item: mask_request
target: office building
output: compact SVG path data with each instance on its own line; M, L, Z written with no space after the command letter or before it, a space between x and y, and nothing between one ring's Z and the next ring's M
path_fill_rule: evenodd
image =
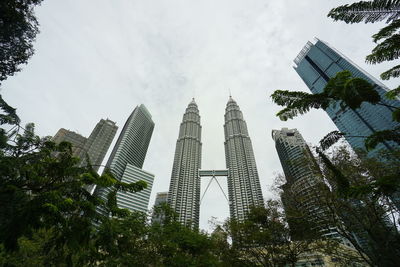
M400 100L388 100L384 96L389 89L379 81L363 70L349 59L328 44L322 41L317 39L315 43L308 42L298 55L294 61L296 71L303 80L312 93L321 93L330 78L334 77L337 73L348 69L354 77L362 78L373 84L375 89L382 98L382 103L388 105L374 105L367 103L363 103L360 108L353 110L348 108L342 109L339 105L327 107L326 111L341 132L346 133L345 137L353 149L365 149L364 142L366 137L378 131L391 129L400 126L400 123L396 122L392 120L392 113L395 109L389 106L400 107ZM387 149L391 150L399 146L393 142L385 142L379 144L376 150L371 151L369 155L374 155L380 149Z
M168 192L158 192L156 196L154 207L153 209L156 209L156 208L165 203L166 205L168 201ZM152 219L152 223L162 223L164 218L164 214L160 211L155 212L154 210L153 210Z
M189 104L183 116L182 122L180 125L179 135L177 140L173 165L169 190L168 195L168 204L178 213L178 220L183 224L194 228L198 228L199 222L200 188L200 178L198 172L201 167L201 150L202 146L201 139L201 128L199 110L194 98Z
M275 142L276 149L285 175L286 183L282 186L283 192L281 196L288 219L289 226L293 235L292 238L297 239L301 239L303 229L296 229L296 220L292 219L289 213L294 212L298 212L304 215L307 221L311 223L312 229L324 236L329 237L339 237L336 229L329 224L330 219L327 214L325 207L321 206L321 201L322 197L318 195L319 189L323 187L322 175L316 162L307 144L299 132L295 129L282 128L281 130L272 130L272 137Z
M86 160L88 156L88 158L94 170L98 171L109 148L118 128L114 122L108 119L101 119L97 124L90 135L85 142L82 150L80 156L82 164L86 164Z
M143 165L154 127L154 123L151 116L144 104L136 107L127 120L110 155L105 168L109 169L113 176L120 181L127 182L135 182L141 180L146 181L148 188L136 193L131 193L119 191L117 194L117 203L120 208L126 208L132 211L147 211L154 175L142 170ZM111 188L100 188L96 189L96 193L105 200Z
M72 147L72 151L73 155L77 157L81 155L85 144L87 140L85 137L79 134L72 131L61 128L57 132L52 139L52 141L58 144L62 142L67 142L71 143Z
M251 206L258 206L263 205L263 198L259 179L252 145L245 120L243 119L243 115L237 103L230 97L225 110L225 122L224 126L226 166L228 170L228 190L230 214L232 219L241 220L245 218Z

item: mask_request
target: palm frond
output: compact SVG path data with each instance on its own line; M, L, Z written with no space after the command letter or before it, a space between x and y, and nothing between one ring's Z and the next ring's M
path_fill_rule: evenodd
M306 113L311 109L326 109L330 104L332 99L328 97L324 94L318 94L314 95L308 94L306 97L297 99L294 101L284 109L277 113L277 115L280 119L284 121Z
M363 102L367 102L373 104L378 103L381 99L380 95L374 88L374 86L367 81L361 78L352 78L346 82L341 98L346 104L348 106L352 109L356 109L360 107Z
M324 151L329 148L336 143L341 139L342 139L345 134L341 132L337 131L333 131L329 133L320 140L320 146L323 151Z
M349 23L358 23L363 21L366 23L374 23L374 22L386 20L386 24L399 18L400 18L400 0L374 0L372 1L362 1L348 5L348 4L337 7L333 9L329 12L328 17L330 17L336 21L340 20Z
M383 39L389 38L391 36L400 28L400 19L394 21L387 26L381 29L380 30L380 31L372 36L373 40L375 43Z
M349 181L343 174L331 161L321 150L317 149L316 151L319 156L324 164L332 173L334 178L337 185L338 192L342 194L347 194L349 189L350 185Z
M373 49L371 54L366 57L366 62L372 64L380 63L384 61L389 61L400 58L400 34L395 34L381 43L379 44Z
M1 114L0 117L0 125L3 124L19 124L20 122L20 120L16 113L16 109L8 105L4 100L0 94L0 109L4 111L7 114Z
M400 65L398 65L392 68L387 71L384 72L380 75L381 79L385 80L389 80L391 78L395 78L400 76Z
M392 117L393 121L395 121L400 122L400 108L395 109L392 113Z
M378 131L366 138L365 142L365 146L368 151L372 150L380 143L387 141L391 141L395 142L400 145L400 127L396 127L396 128L392 130L388 130Z
M400 94L400 86L386 93L385 95L388 99L395 100Z
M278 90L276 90L271 96L272 100L278 105L283 106L287 106L292 105L298 101L307 97L311 97L314 95L309 93L298 91Z
M365 80L360 78L353 78L351 72L346 70L347 71L338 72L335 76L330 79L324 89L324 93L330 97L338 101L343 101L344 104L352 109L358 109L363 102L368 102L374 104L378 103L380 101L380 97L374 88L372 84Z

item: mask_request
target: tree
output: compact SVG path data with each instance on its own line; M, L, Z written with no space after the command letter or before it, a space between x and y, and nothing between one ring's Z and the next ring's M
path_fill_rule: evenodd
M34 124L28 124L24 128L17 124L19 120L14 109L3 103L2 107L5 112L2 118L1 124L12 123L10 130L0 129L0 243L6 253L12 255L19 251L21 244L27 244L41 232L45 233L46 238L40 246L44 251L43 255L52 254L49 264L66 263L67 266L73 266L74 258L83 248L88 247L96 230L93 223L107 223L108 219L97 212L96 207L101 205L106 209L115 210L115 195L111 195L107 204L96 196L90 195L83 187L94 184L105 187L113 187L117 190L136 192L146 187L146 183L142 181L130 184L123 183L116 180L107 170L101 177L94 171L90 165L83 167L77 167L79 159L72 156L71 144L66 142L55 144L47 138L40 138L34 134ZM115 213L116 215L125 216L126 212Z
M34 53L33 44L37 34L39 32L37 20L34 13L34 7L42 2L42 0L2 0L0 3L0 83L20 70L20 64L26 64L28 60Z
M231 258L230 261L237 264L232 266L283 266L287 265L294 266L302 254L316 249L316 235L303 235L304 239L293 241L291 238L291 232L288 226L286 216L282 210L281 204L275 200L268 200L265 207L261 206L251 208L246 219L243 221L230 220L225 223L224 228L226 235L232 239L232 245L230 255L236 255L236 258ZM312 232L307 229L308 233Z
M389 151L383 152L379 158L367 157L365 153L359 152L357 157L349 153L346 148L341 147L332 154L331 158L321 159L321 165L324 175L332 191L325 191L325 198L329 201L324 201L323 205L329 208L331 221L338 230L341 235L351 242L361 255L368 255L367 261L374 266L396 266L400 258L400 236L397 230L396 221L396 210L390 199L392 193L399 189L398 175L400 171L398 161L398 151L394 152ZM392 177L396 180L397 187L393 188L393 183L387 183L388 177ZM340 182L344 177L348 184L344 185Z
M376 34L372 36L374 42L377 43L371 54L366 57L366 62L372 64L380 63L386 61L391 61L399 58L400 52L400 36L399 32L400 26L400 1L396 0L374 0L370 1L361 1L348 5L348 4L340 6L331 10L328 15L336 21L340 20L349 23L360 23L358 22L373 23L383 21L390 25L384 27ZM400 76L400 65L397 65L381 74L381 78L384 80ZM400 87L398 87L387 94L393 97L400 94Z

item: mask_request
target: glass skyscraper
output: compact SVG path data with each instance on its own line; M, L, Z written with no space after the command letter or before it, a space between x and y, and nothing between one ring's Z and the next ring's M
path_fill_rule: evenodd
M387 87L359 67L349 59L326 43L317 39L315 43L308 42L298 55L294 61L296 71L311 91L313 93L321 93L330 78L334 77L340 71L348 70L352 73L354 77L359 77L364 79L371 83L382 98L383 103L391 106L400 107L400 100L388 100L384 96L388 89ZM339 105L329 107L326 111L341 132L346 133L345 137L353 149L365 149L364 143L365 137L370 135L377 131L392 129L400 125L399 123L392 120L392 116L393 108L381 105L374 105L367 103L363 103L359 109L353 110L349 108L341 109ZM379 149L387 149L391 150L398 146L392 142L385 142L379 144L376 149L369 154L372 155Z
M151 192L154 175L147 172L141 169L143 165L154 127L154 123L151 116L144 104L136 107L127 120L120 134L106 165L115 178L123 182L130 183L142 180L147 183L147 188L137 193L121 192L117 192L117 203L119 208L126 208L132 211L140 211L147 212L148 205ZM101 198L106 199L111 189L100 188L95 191Z

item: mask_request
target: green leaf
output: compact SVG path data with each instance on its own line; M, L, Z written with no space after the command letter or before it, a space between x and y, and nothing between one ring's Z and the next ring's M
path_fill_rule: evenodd
M369 151L375 148L378 144L383 142L386 141L391 141L395 142L400 145L400 127L396 127L396 128L392 130L388 130L378 131L366 138L365 143L366 150Z
M363 102L367 102L373 104L378 103L381 99L378 92L374 88L374 86L365 80L361 78L352 78L346 82L344 88L344 92L342 100L352 109L356 109L360 107Z
M400 65L398 65L392 68L387 71L384 72L380 75L381 79L385 80L389 80L391 78L399 77L400 75Z
M341 132L337 131L333 131L329 133L320 140L320 146L323 151L329 148L343 138L345 134Z
M400 58L400 34L395 34L376 46L372 51L372 53L366 57L366 62L372 64L380 63L384 61L389 61Z
M381 29L378 33L373 35L372 37L374 42L377 42L382 39L385 39L393 35L400 27L400 19L394 21L387 26Z
M348 4L340 6L331 10L327 16L330 17L337 21L339 20L348 23L358 23L363 21L366 23L372 23L386 19L386 23L388 23L399 18L400 16L400 1L396 0L375 0L371 1L362 1L348 5Z
M392 119L395 121L400 122L400 108L397 108L396 110L392 112Z
M400 94L400 86L386 93L385 95L388 99L395 100Z

